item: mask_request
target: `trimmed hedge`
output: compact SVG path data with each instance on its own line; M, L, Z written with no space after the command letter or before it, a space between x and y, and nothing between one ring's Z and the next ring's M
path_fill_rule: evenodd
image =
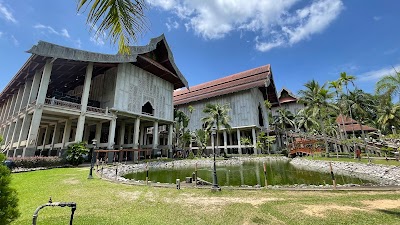
M33 157L28 157L20 158L22 157L16 158L8 158L14 162L14 167L27 168L47 167L45 168L53 167L63 166L66 164L65 160L59 157L42 157L37 156Z

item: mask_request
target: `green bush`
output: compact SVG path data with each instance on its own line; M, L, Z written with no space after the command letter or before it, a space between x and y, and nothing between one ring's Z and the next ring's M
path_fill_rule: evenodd
M84 142L77 142L79 143L75 143L68 146L67 155L66 160L67 158L67 162L74 166L78 166L80 164L84 162L84 155L88 154L89 150L86 146L86 143Z
M15 167L26 168L31 168L44 167L48 168L53 167L57 167L65 165L65 161L61 158L57 157L26 157L22 158L11 158L15 165Z
M9 187L11 179L10 173L11 174L10 170L2 163L5 159L4 155L0 153L0 224L4 224L5 225L9 224L13 221L18 218L19 214L18 207L17 209L18 201L17 194L15 190Z
M194 159L195 157L195 156L192 150L189 152L188 159Z

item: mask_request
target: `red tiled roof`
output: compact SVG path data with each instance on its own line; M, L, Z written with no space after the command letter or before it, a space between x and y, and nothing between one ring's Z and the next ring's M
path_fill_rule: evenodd
M347 132L357 131L361 131L360 125L358 124L348 124L344 125L344 130ZM375 131L378 129L375 129L375 128L364 125L362 125L362 129L365 131ZM341 124L339 128L343 130L343 126Z
M240 91L250 89L256 87L264 87L268 77L271 77L270 64L263 66L228 76L215 80L194 86L190 88L190 92L188 89L183 89L174 91L174 105L179 105L191 102L223 95Z
M286 97L283 97L279 99L279 101L282 105L282 103L297 102L297 99L290 96Z
M356 120L353 119L346 116L344 116L340 114L336 119L336 123L341 124L343 124L344 121L345 126L347 124L358 124ZM342 119L343 117L343 120Z

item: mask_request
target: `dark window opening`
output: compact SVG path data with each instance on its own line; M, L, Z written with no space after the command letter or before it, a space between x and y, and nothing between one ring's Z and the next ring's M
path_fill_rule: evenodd
M260 106L258 108L259 125L259 126L263 127L264 125L263 117L262 114L262 110Z
M144 114L153 115L154 110L151 104L149 103L151 102L149 102L145 103L142 107L142 113Z

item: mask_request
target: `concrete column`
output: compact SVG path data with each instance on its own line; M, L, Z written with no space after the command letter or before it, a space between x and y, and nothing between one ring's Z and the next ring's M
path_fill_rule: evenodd
M133 138L132 133L132 126L130 125L126 128L128 129L127 138L127 144L131 144L132 136Z
M3 141L4 145L7 145L6 138L6 137L8 133L9 127L10 129L10 124L9 124L5 125L5 127L3 133Z
M89 144L93 143L91 141L90 139L89 141L90 131L90 125L87 124L86 126L85 124L83 136L83 141L87 142Z
M42 151L44 151L47 143L48 143L48 139L50 134L50 128L48 125L45 129L44 138L43 137Z
M142 126L140 128L140 138L139 145L144 145L145 143L145 139L144 141L145 135L145 128L146 127Z
M153 149L157 149L159 141L158 125L158 121L154 121L153 130Z
M125 121L122 121L120 125L119 136L119 146L120 148L124 146L122 145L126 144L124 143L125 135L125 131L126 125Z
M96 125L95 139L96 139L98 144L102 143L100 141L101 137L102 125L101 121L100 123L99 121Z
M16 103L17 95L18 94L13 94L11 102L8 113L7 114L7 118L8 118L12 117L13 113L13 110Z
M54 127L54 128L51 144L51 149L53 149L55 144L58 143L60 135L60 127L59 123L56 123Z
M255 128L252 128L252 138L253 144L254 154L258 154L257 145L257 140Z
M9 126L9 128L7 134L7 135L4 140L5 140L5 143L9 144L12 140L12 136L14 131L15 125L14 121L13 123L12 121ZM9 145L10 147L8 148L11 148L11 145Z
M25 83L25 84L21 100L18 111L20 111L27 106L28 101L32 85L33 80L31 79L27 79Z
M19 135L17 147L18 150L20 146L20 145L22 141L27 140L27 136L29 131L30 124L32 119L32 115L27 113L23 119L21 127L21 131ZM26 142L25 147L27 144Z
M48 59L44 67L40 84L39 90L37 94L36 103L36 107L33 114L31 125L29 131L27 144L27 148L31 148L37 144L36 142L38 134L38 130L41 122L41 119L43 111L43 105L45 101L46 95L48 89L51 73L52 68L52 64L50 59ZM29 156L33 155L35 151L30 150Z
M226 130L223 130L223 134L224 144L224 150L225 154L228 154L227 147L227 134Z
M27 103L27 106L31 103L36 100L38 93L40 85L42 74L40 70L37 70L35 73L32 83L31 89L29 95Z
M6 120L9 107L10 107L10 103L12 99L13 98L8 98L8 100L7 100L5 105L4 112L2 114L1 121L4 122Z
M15 124L15 128L13 132L11 140L11 144L15 143L13 142L18 142L18 139L21 131L22 119L20 119L18 118ZM11 146L12 148L12 145Z
M173 125L172 123L168 125L168 139L167 144L169 147L170 151L172 151L173 133Z
M238 151L241 156L242 152L240 140L241 136L240 131L241 130L237 129L237 133L238 147Z
M135 120L134 129L133 143L134 149L138 149L139 147L139 133L141 134L141 138L143 136L143 132L140 132L140 119L138 116Z
M233 135L231 131L229 134L229 145L233 145L233 136L232 138Z
M82 141L84 128L85 118L87 107L90 89L91 82L93 69L93 63L91 62L90 61L86 69L85 81L84 82L81 100L81 113L78 119L76 134L75 138L75 142Z
M12 113L12 115L14 115L19 112L20 107L21 103L22 96L24 91L24 86L21 85L18 91L15 105L14 106Z
M115 136L116 120L116 118L113 118L110 122L109 130L108 143L108 144L107 148L109 149L113 149L114 147L115 141L114 143Z
M63 148L67 147L66 145L69 141L70 136L71 132L72 120L68 119L65 124L63 135L62 144Z

